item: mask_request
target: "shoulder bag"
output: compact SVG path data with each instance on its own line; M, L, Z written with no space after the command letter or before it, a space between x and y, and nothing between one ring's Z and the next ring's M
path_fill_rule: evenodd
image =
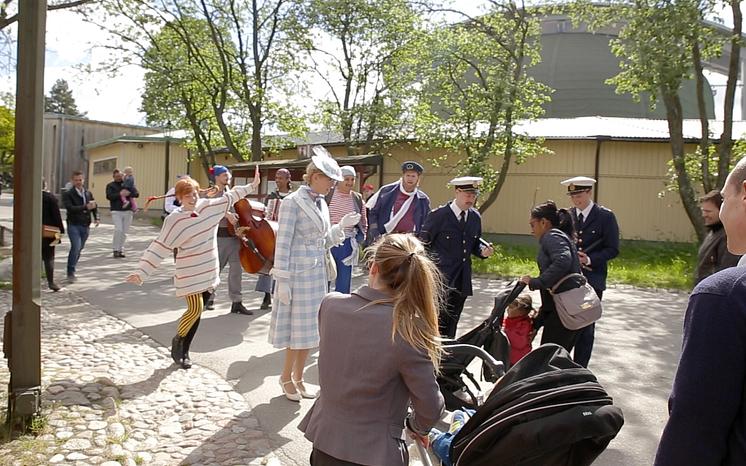
M566 276L559 280L550 290L559 317L564 327L570 330L577 330L586 327L599 319L602 312L601 302L595 291L588 283L586 278L582 274L574 273ZM555 293L561 284L571 278L581 278L583 282L582 286L560 293Z

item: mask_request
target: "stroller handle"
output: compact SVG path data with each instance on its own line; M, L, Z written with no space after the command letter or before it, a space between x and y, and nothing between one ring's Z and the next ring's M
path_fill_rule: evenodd
M492 370L497 377L502 377L505 373L505 368L503 362L497 360L485 350L483 348L466 344L451 344L443 346L445 350L454 354L465 354L478 357Z

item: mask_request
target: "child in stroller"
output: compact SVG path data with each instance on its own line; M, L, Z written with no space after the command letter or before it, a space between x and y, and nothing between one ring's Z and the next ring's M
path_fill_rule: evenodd
M507 312L507 316L503 319L502 328L510 343L510 366L514 365L519 360L530 352L532 348L531 342L532 340L531 335L533 331L533 314L532 299L530 295L526 294L521 294L512 302L508 305Z
M556 344L545 344L525 356L496 382L486 400L469 418L464 414L455 413L452 427L447 434L433 433L433 446L437 456L445 465L470 466L502 465L507 466L557 466L561 465L584 466L591 465L619 432L624 422L622 413L591 372L575 363L565 349Z

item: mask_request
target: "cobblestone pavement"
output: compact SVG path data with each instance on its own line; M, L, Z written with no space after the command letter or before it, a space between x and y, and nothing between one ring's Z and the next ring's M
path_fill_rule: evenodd
M102 465L106 466L147 464L152 465L280 465L279 461L270 450L269 442L243 398L225 380L210 370L196 366L186 372L172 363L167 349L125 322L110 316L73 293L64 289L58 293L42 292L42 386L43 412L46 423L41 435L19 447L18 441L0 444L0 465L19 466L49 464ZM11 293L3 290L0 294L0 315L11 308ZM7 385L10 376L4 362L0 367L0 383Z

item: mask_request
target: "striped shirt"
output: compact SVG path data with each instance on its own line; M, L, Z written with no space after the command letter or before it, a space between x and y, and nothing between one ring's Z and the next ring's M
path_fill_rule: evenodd
M335 190L329 203L329 211L332 225L335 225L339 223L344 215L357 212L354 199L351 193L343 193L338 190ZM367 221L366 208L363 207L361 214L361 224L363 232L367 232ZM345 228L344 232L346 237L350 237L354 235L354 226Z
M235 187L219 198L199 199L193 211L183 211L179 208L166 217L161 231L157 239L153 241L142 257L134 273L140 276L143 281L153 273L164 258L170 256L173 249L179 248L175 263L174 284L177 297L184 297L216 288L219 283L219 265L216 236L217 226L233 204L250 193L254 189L249 185Z

